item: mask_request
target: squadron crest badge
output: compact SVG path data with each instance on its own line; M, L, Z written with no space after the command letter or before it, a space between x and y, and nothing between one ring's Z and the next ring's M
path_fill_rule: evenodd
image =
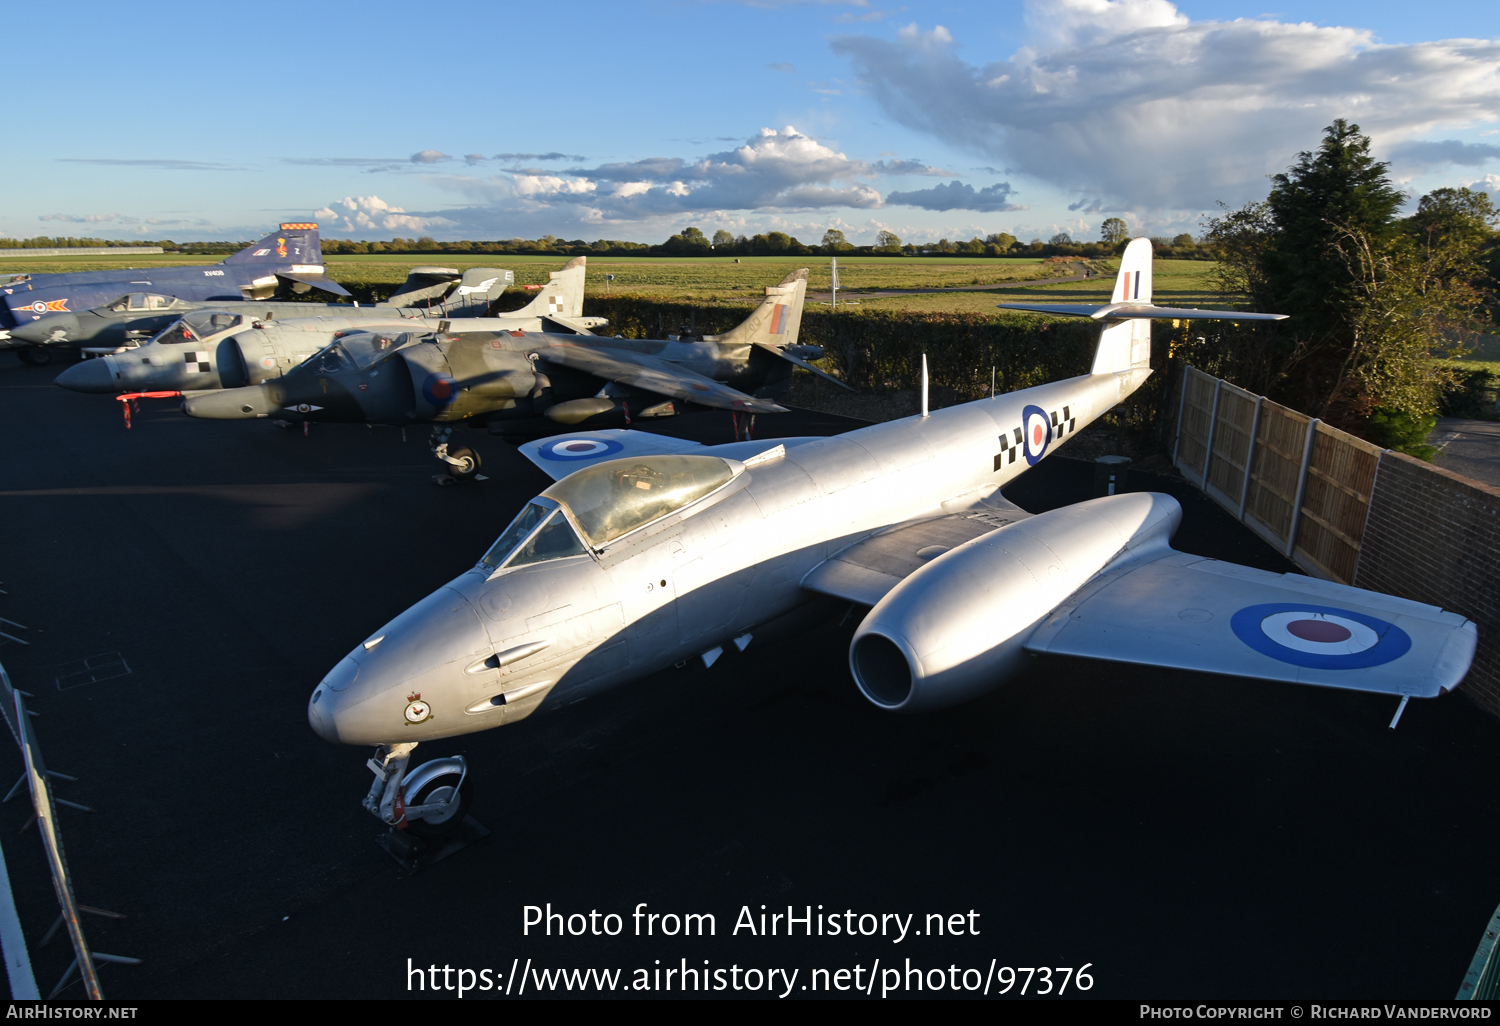
M405 709L404 716L407 723L413 725L423 723L431 718L432 712L429 704L421 699L421 692L414 692L408 695L408 703Z

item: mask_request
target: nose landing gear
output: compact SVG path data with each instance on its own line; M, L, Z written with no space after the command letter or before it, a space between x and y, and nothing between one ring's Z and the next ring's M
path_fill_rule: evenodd
M432 430L429 441L431 451L444 465L444 473L434 476L435 483L447 485L470 479L485 480L478 472L482 463L479 454L467 446L450 446L449 441L452 431L452 426L435 427Z
M407 770L416 742L377 747L374 757L366 762L375 777L362 805L390 828L378 839L383 848L410 871L439 860L488 835L489 831L467 814L472 801L472 783L468 780L466 762L461 755L433 760Z

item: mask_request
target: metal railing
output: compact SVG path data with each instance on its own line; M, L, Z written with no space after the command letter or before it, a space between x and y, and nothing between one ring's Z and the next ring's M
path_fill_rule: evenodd
M47 944L61 927L65 926L76 957L48 996L53 998L70 983L75 973L80 973L88 998L102 1000L96 963L140 964L140 959L106 954L90 950L82 928L81 911L122 920L119 914L79 905L76 900L56 819L56 806L64 805L91 812L87 807L52 796L51 779L76 779L46 768L31 724L24 693L14 687L4 669L0 665L0 710L21 752L25 768L22 776L5 800L15 796L24 783L31 792L34 815L23 830L35 823L42 838L44 850L61 912L58 920L42 939L39 946Z

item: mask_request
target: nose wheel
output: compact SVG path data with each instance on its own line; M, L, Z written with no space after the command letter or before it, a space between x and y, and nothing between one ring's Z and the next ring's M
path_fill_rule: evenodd
M460 756L436 759L408 769L414 742L379 747L367 764L376 777L363 803L365 808L388 826L377 841L405 869L412 872L440 860L489 835L489 831L468 814L472 801L472 782L468 779L466 761Z
M439 484L448 484L471 479L483 479L479 472L481 461L479 454L469 447L450 445L451 427L434 428L429 440L430 448L434 456L444 464L443 473L434 478Z

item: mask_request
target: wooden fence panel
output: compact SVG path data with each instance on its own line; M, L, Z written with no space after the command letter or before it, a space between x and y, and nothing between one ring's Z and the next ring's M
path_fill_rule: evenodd
M1308 563L1325 576L1342 583L1353 583L1381 449L1346 433L1319 423L1309 466L1297 536L1296 553L1299 562Z
M1296 499L1307 429L1308 417L1269 401L1264 401L1256 441L1246 513L1247 518L1251 518L1285 550L1292 524L1292 515Z
M1213 427L1210 463L1204 490L1221 503L1237 510L1242 499L1246 483L1245 471L1252 451L1251 431L1254 420L1257 396L1226 382L1221 385L1216 422Z
M1176 461L1180 470L1196 485L1203 482L1215 389L1217 379L1194 368L1186 368L1183 379L1182 417L1178 429Z

